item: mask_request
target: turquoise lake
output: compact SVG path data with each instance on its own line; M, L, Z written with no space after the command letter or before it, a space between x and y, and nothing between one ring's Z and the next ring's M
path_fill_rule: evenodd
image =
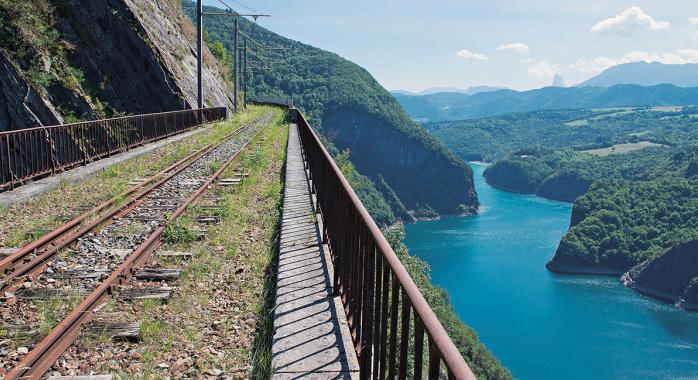
M406 225L406 243L411 252L431 264L433 282L447 289L456 310L465 323L474 328L487 346L518 379L698 379L698 313L688 313L640 295L624 287L616 277L557 275L546 270L545 264L553 255L559 241L569 224L571 205L532 196L499 191L486 184L482 176L485 166L473 164L476 188L481 204L481 212L479 216L446 218L436 221Z

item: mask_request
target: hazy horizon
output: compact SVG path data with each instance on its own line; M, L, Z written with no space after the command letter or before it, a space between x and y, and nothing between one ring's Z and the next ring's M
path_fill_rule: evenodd
M240 3L261 13L270 13L272 17L259 19L259 24L282 35L338 54L364 67L387 89L416 92L435 87L466 88L479 85L500 86L520 90L538 88L550 85L555 74L562 74L567 85L574 85L592 77L613 65L636 61L656 61L666 63L698 63L698 3L691 1L629 1L575 0L560 2L541 0L534 2L497 0L485 3L439 0L427 3L414 1L394 1L371 2L363 0L348 3L327 2L318 0L299 0L292 2L268 0L234 2L227 0L228 4L242 13L250 11ZM204 0L205 4L224 7L218 0Z

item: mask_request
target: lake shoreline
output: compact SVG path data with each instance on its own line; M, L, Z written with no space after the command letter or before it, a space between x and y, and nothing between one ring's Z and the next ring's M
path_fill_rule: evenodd
M698 372L698 314L686 312L672 305L661 303L623 285L619 278L625 271L607 270L581 265L551 265L556 271L544 268L551 259L569 226L572 208L570 204L538 196L504 191L488 185L482 175L485 167L471 163L477 192L482 206L479 215L469 217L445 216L439 220L404 226L407 232L405 241L411 253L429 264L433 284L445 288L455 310L464 322L475 330L482 341L517 378L558 379L666 378L689 377Z

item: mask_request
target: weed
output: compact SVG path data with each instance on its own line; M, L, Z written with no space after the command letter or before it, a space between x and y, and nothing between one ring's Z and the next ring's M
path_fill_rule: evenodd
M197 240L197 236L185 223L187 222L183 219L179 218L169 222L166 226L163 232L162 238L164 242L172 245L183 244L188 244L193 242Z

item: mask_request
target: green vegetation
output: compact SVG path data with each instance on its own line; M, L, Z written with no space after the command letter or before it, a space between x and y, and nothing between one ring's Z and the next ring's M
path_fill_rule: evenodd
M684 107L679 110L664 111L663 109L643 107L621 110L615 109L539 111L524 113L514 113L496 117L443 123L427 124L426 128L464 160L479 160L492 162L506 157L515 152L529 150L536 146L552 149L569 147L578 150L605 148L617 144L645 141L672 146L680 145L688 139L698 139L698 130L694 129L698 107ZM585 123L579 126L580 120Z
M696 176L698 172L698 106L684 107L649 107L540 111L480 119L427 125L429 129L463 158L496 161L484 172L489 184L506 190L534 194L575 203L571 227L562 240L552 264L584 271L588 268L614 272L622 271L675 245L696 238Z
M263 97L291 97L296 105L302 110L314 128L322 134L325 144L333 154L339 154L346 149L350 149L354 171L363 174L354 181L362 184L355 189L375 218L387 223L395 218L389 214L408 219L404 209L417 210L420 203L440 213L455 214L459 204L476 205L476 197L472 187L471 172L469 168L422 128L413 123L395 100L366 70L335 54L279 36L245 19L240 19L240 31L258 42L248 41L250 65L248 98ZM226 17L218 17L206 22L205 27L211 41L220 41L231 55L233 44L233 19ZM449 197L428 190L424 184L430 181L431 170L441 171L442 185ZM184 0L183 9L191 18L194 13L195 4ZM400 202L389 201L390 212L385 208L386 202L376 197L398 197ZM380 175L387 186L375 187ZM286 49L264 50L259 45L266 46ZM209 43L215 55L218 49ZM424 162L412 162L415 156ZM263 65L262 60L275 63ZM409 181L400 180L408 177L413 180Z
M436 286L431 283L430 269L427 263L409 253L403 242L405 233L402 225L398 224L384 230L385 236L408 272L439 319L453 341L478 379L512 379L511 375L487 349L479 340L476 332L463 323L455 313L445 290Z
M391 225L396 222L396 218L391 207L375 186L371 179L356 172L353 165L350 160L350 151L347 149L340 154L334 157L335 162L364 205L378 225Z
M48 0L30 0L26 1L0 0L0 54L5 54L17 64L29 82L36 90L45 95L50 87L57 86L75 93L91 106L95 115L83 115L79 117L102 117L112 116L115 111L95 96L94 87L86 82L84 73L71 62L71 53L74 48L72 44L65 40L56 27L63 7ZM62 104L64 111L74 119L77 109L75 104Z
M458 93L440 93L418 96L395 94L397 99L413 119L428 122L452 121L494 116L517 112L545 111L575 108L622 108L630 106L660 106L693 105L698 104L698 91L694 88L687 88L666 84L644 86L621 84L606 88L594 87L548 87L520 92L508 89L469 95ZM571 125L584 125L584 121L581 120Z
M649 170L663 160L668 160L672 150L663 148L647 148L627 153L599 156L567 148L555 150L533 149L517 152L506 158L498 161L485 171L486 180L494 186L511 191L536 194L550 198L571 202L586 192L594 181L604 179L614 179L637 180L647 178Z
M554 261L567 264L577 264L598 265L622 271L649 258L656 256L672 246L698 237L698 179L669 178L649 181L625 181L609 180L596 182L588 193L579 198L574 206L572 226L562 239Z

